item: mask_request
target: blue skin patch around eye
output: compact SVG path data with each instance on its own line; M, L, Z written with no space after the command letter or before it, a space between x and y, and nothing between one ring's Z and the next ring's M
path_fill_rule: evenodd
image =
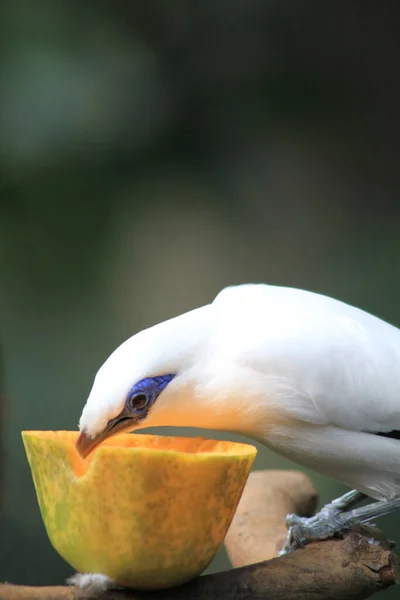
M126 406L132 413L132 410L129 406L130 401L139 395L145 395L147 399L147 403L146 406L136 412L147 412L150 407L172 379L174 378L176 374L166 374L164 375L142 379L133 386L127 395L126 402Z

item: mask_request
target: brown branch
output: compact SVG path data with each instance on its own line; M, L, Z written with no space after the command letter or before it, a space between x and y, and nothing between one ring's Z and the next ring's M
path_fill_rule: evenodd
M284 471L261 471L251 473L235 515L225 540L226 548L230 559L234 567L239 567L274 558L282 548L287 534L285 518L288 513L295 513L301 516L312 516L316 509L318 498L317 494L309 479L300 472Z
M333 539L313 543L282 558L273 558L281 547L285 537L284 515L289 511L304 515L311 515L316 503L316 492L304 474L293 472L266 471L253 473L250 477L226 540L227 549L235 568L230 571L200 577L182 587L151 593L123 590L106 592L100 595L94 595L72 587L31 587L6 584L0 585L0 600L112 600L287 600L362 600L396 583L400 578L398 559L390 550L389 544L382 539L379 546L368 541L371 531L366 529L351 532L342 539ZM254 565L248 562L262 560Z

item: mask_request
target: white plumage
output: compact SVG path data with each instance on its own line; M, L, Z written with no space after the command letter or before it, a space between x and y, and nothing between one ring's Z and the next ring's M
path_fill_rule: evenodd
M302 465L329 476L376 499L389 499L400 495L400 441L375 434L400 429L400 330L363 311L327 297L302 290L264 285L244 285L224 289L211 304L177 317L136 334L115 350L98 372L80 421L80 428L88 438L97 438L106 427L123 409L129 390L141 379L169 373L177 374L158 397L144 419L126 428L130 430L142 427L170 425L203 427L238 432L255 439Z
M329 504L311 520L288 515L289 537L281 553L289 551L316 537L324 538L358 522L366 522L400 508L400 432L400 330L363 311L322 295L296 289L262 285L244 285L224 289L212 303L138 333L117 348L98 371L80 420L80 433L77 449L84 457L106 438L118 432L153 426L191 426L237 432L257 440L298 463L337 480L355 489ZM113 586L113 582L101 574L77 574L71 583L99 590ZM379 502L346 512L362 499L364 493ZM378 435L392 432L392 437Z

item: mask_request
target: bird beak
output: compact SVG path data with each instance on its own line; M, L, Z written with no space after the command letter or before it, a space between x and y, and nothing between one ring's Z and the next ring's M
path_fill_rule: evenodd
M102 434L98 436L91 438L87 435L84 429L80 434L76 442L76 448L81 457L84 458L90 454L106 437Z
M84 429L80 434L75 445L78 452L82 458L86 458L92 451L104 441L115 434L130 431L135 427L135 419L118 417L108 422L104 430L93 437L88 436Z

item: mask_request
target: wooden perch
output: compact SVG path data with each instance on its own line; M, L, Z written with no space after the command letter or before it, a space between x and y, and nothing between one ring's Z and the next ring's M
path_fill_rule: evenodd
M315 509L317 498L316 492L307 478L300 472L262 471L251 474L226 540L227 551L235 568L229 571L200 577L182 587L156 592L141 592L126 590L111 590L99 595L89 593L73 587L34 587L0 584L0 600L211 600L361 600L400 581L398 558L390 550L390 546L377 531L365 528L350 532L343 538L315 542L282 558L274 558L282 546L286 535L285 516L289 511L309 517ZM372 533L380 539L380 546L368 541Z

